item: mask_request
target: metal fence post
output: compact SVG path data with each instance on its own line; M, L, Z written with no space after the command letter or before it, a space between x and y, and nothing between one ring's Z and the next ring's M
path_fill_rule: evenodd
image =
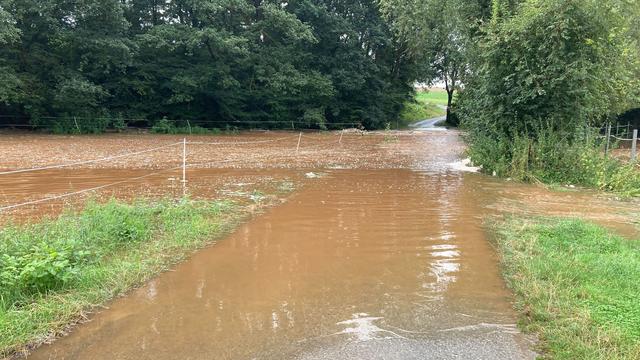
M605 158L608 154L610 145L611 129L611 124L610 122L607 126L606 137L607 137L606 141L605 154Z
M636 153L637 143L638 133L638 129L634 129L633 131L633 135L631 153L631 162L635 162L636 160Z
M183 194L184 197L186 194L186 138L184 138L183 141L183 155L182 174Z

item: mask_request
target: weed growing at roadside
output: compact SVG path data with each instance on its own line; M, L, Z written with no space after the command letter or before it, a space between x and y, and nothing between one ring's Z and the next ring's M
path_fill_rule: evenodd
M62 329L83 311L106 301L143 282L212 240L215 236L223 234L241 215L230 202L210 202L184 199L178 202L169 200L158 202L139 201L129 205L113 200L104 204L90 202L83 211L77 213L67 212L57 219L19 226L9 225L0 229L0 330L0 355L5 355L31 342L40 340Z
M505 138L477 135L469 136L470 144L468 154L475 165L480 165L485 172L524 181L539 182L554 184L568 184L583 185L617 193L624 196L640 196L640 172L631 164L625 164L611 157L606 157L600 145L595 142L596 134L577 138L565 136L551 131L540 131L535 139L525 136L516 135L509 139Z

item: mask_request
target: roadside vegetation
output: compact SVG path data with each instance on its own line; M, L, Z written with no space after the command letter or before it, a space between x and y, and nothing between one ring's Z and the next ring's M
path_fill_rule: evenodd
M441 1L432 0L420 1L382 0L381 8L397 36L407 43L413 56L424 66L422 82L437 80L445 83L447 103L452 106L447 122L460 125L466 132L470 159L487 173L525 181L541 181L546 183L583 185L630 195L639 195L639 175L631 171L632 167L606 158L602 153L602 141L594 141L598 133L585 135L585 129L602 127L630 109L640 108L640 3L621 0L499 0L472 2L463 0Z
M69 324L79 320L82 314L140 284L226 233L246 213L242 207L227 201L198 201L183 199L178 201L168 200L156 202L140 201L128 204L113 200L106 203L90 202L81 212L66 212L56 219L21 225L3 225L0 232L0 357L4 356L62 333Z
M446 114L445 110L438 106L443 104L443 92L430 90L431 91L425 92L426 91L417 92L414 100L406 103L404 108L400 115L400 128L405 127L413 123L432 118L443 116ZM446 94L444 94L444 104L446 104Z
M505 277L516 298L515 308L520 312L520 325L526 331L536 334L540 341L538 345L543 357L557 359L637 359L640 354L640 281L640 241L622 238L597 225L579 220L548 218L534 219L511 219L495 225L497 235L496 240L501 257Z
M482 31L472 68L477 69L468 77L458 103L459 111L470 146L468 152L473 162L488 173L520 180L583 185L629 195L640 195L640 176L631 166L605 157L603 144L606 140L594 141L602 133L585 129L602 127L621 113L640 104L640 53L637 22L640 5L614 1L528 0L512 3L505 1L495 1L490 23Z

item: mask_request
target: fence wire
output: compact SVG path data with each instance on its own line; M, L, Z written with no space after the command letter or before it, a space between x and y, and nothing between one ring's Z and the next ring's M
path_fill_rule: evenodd
M234 163L246 163L248 159L241 159L213 160L188 164L185 162L187 154L185 147L182 152L183 160L182 165L169 168L140 176L125 179L107 184L39 199L24 202L0 207L0 212L43 203L101 190L107 188L139 180L164 173L181 169L183 170L183 187L186 187L186 179L185 172L186 168L190 168L198 166L205 166L229 164ZM182 142L178 142L146 150L89 160L63 164L33 168L12 170L0 172L0 175L14 174L51 169L55 169L100 162L148 153L179 145L233 145L256 144L280 141L288 139L301 139L303 135L299 135L283 137L275 139L240 142L187 142L186 139ZM266 154L262 156L255 156L250 159L256 161L267 159L288 159L300 156L300 153L307 153L311 151L335 150L338 143L332 141L315 145L298 147L294 153L273 156L272 154Z

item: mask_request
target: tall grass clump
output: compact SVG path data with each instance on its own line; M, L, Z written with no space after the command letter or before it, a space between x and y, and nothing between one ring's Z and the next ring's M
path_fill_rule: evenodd
M114 297L143 282L224 233L241 215L230 202L201 202L188 200L151 202L142 201L126 204L114 200L106 203L91 202L80 212L66 212L58 218L30 224L4 226L0 232L0 355L7 355L29 344L38 342L60 331L81 313Z
M530 220L512 219L497 224L497 241L505 276L509 287L514 291L517 309L520 313L520 325L527 331L536 334L540 340L539 348L544 358L567 359L638 359L640 355L640 281L640 242L619 237L599 226L580 220L551 218Z
M481 135L470 136L470 146L467 152L474 163L481 166L486 172L523 181L557 184L573 184L596 188L628 196L640 196L640 173L633 164L623 163L616 159L605 155L603 145L595 142L598 134L571 136L549 130L537 131L536 137L515 134L510 137L492 137Z

